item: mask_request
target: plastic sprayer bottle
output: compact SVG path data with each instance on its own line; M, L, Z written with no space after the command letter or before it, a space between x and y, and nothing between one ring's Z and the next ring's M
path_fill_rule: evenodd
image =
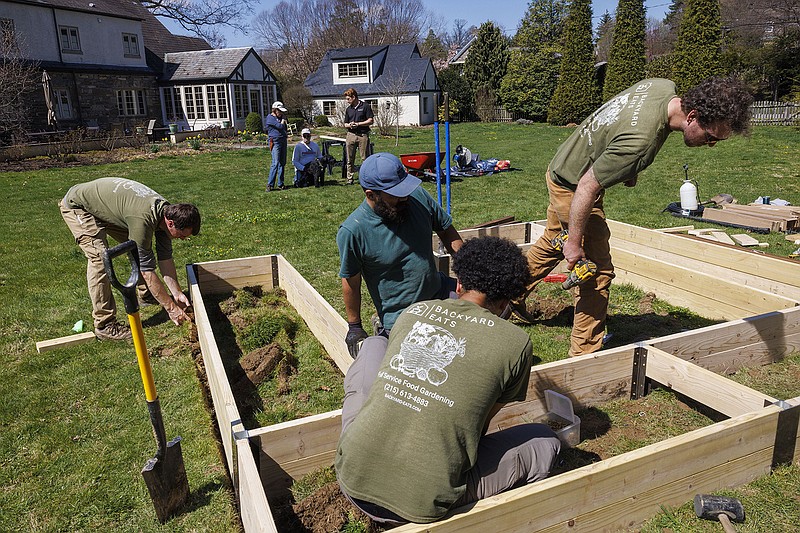
M688 178L688 164L684 164L685 178L680 188L680 203L683 214L689 214L689 212L694 211L698 209L698 196L697 192L698 190L696 184Z

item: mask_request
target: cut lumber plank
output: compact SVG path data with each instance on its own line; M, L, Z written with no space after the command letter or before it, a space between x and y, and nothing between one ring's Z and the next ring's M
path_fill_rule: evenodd
M777 221L769 220L759 217L747 215L739 212L734 212L730 210L716 209L704 209L702 218L706 220L730 223L748 227L769 229L771 231L780 231L781 224Z
M731 235L731 239L741 246L756 246L760 244L758 240L746 234L735 234Z
M93 331L91 332L85 332L57 338L36 342L36 348L38 353L40 353L54 349L64 347L85 343L95 339L95 335Z
M797 224L798 218L794 213L771 209L771 206L764 205L758 206L750 206L744 205L732 204L730 205L724 205L721 209L740 213L749 216L759 217L768 220L774 221L779 223L781 231L793 230Z
M723 231L714 231L710 234L718 241L727 244L734 245L736 244L732 238L728 234Z
M689 231L694 230L694 225L687 225L685 226L679 226L660 228L653 230L656 231L666 233L680 233Z
M692 235L700 236L707 235L715 231L719 231L718 229L710 228L700 228L702 229L697 229L689 230L688 233Z
M660 250L670 252L678 256L690 257L734 270L800 287L800 270L795 262L785 258L761 254L753 251L736 247L719 246L710 246L704 241L695 240L693 236L682 234L667 234L611 220L606 220L613 236L622 240L636 242ZM677 256L672 261L679 261Z
M483 223L478 224L463 229L474 229L492 227L512 223L516 220L514 216L506 216L494 220Z
M761 409L767 404L776 402L778 400L679 358L653 347L646 347L646 376L662 384L679 393L689 397L729 417L733 417Z

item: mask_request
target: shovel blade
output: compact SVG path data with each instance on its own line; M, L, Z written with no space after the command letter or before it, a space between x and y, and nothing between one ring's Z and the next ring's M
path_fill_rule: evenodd
M160 522L164 523L182 507L188 497L189 489L188 482L185 471L180 442L181 438L177 437L167 444L164 457L160 459L156 457L148 460L141 472L146 484L155 508L156 514Z

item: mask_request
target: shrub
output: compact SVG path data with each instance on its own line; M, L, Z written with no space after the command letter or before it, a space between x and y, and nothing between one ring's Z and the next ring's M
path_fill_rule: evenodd
M329 120L327 115L319 115L314 118L314 120L316 125L321 127L325 127L330 126L330 120Z
M261 117L258 113L254 112L250 112L247 116L245 122L245 127L246 131L253 133L258 133L263 132L263 126Z
M304 126L305 124L305 119L301 117L291 117L286 119L289 124L294 124L299 133Z

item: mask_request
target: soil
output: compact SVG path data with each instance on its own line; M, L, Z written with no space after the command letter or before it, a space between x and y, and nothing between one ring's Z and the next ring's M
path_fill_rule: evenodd
M367 531L371 532L375 530L367 516L345 498L341 492L338 483L334 481L325 485L298 503L293 505L292 510L303 529L278 529L282 531L298 531L314 533L323 533L338 532L353 518L365 524L369 524Z

